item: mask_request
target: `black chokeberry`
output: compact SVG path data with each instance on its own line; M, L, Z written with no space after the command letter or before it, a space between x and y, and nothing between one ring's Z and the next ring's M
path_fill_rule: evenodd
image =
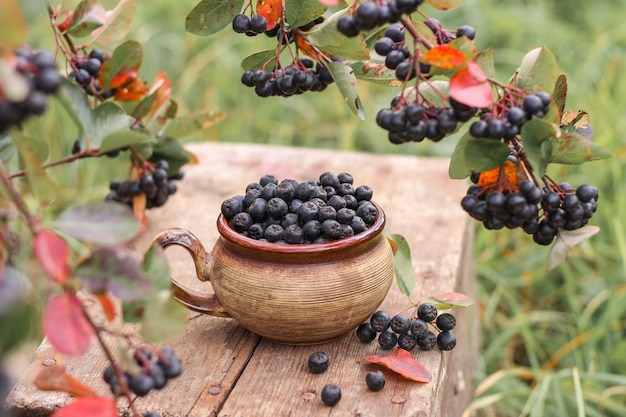
M333 406L337 404L341 399L342 394L341 393L341 389L338 385L334 384L328 384L323 387L321 394L321 398L324 404L328 406Z
M366 374L366 384L370 390L376 392L382 390L385 385L386 380L383 373L379 370L380 371L371 371Z
M233 30L238 33L246 33L249 29L250 31L250 18L247 16L243 14L238 14L233 18L232 25Z
M398 337L398 346L403 349L409 351L413 350L417 345L417 338L410 334L408 334L404 333L406 334L400 334Z
M307 364L309 369L311 373L318 374L325 372L329 366L329 357L325 352L319 351L313 353L309 356Z
M452 332L448 331L441 331L437 336L437 346L442 350L449 350L453 349L456 345L456 337Z
M416 320L412 320L411 325L410 332L412 335L418 339L423 338L427 335L428 331L428 326L427 322L421 319L414 319Z
M456 37L458 38L460 37L465 36L472 41L475 37L476 33L474 28L468 25L463 25L458 28L456 32Z
M430 350L437 346L437 337L433 332L429 331L428 331L426 335L424 337L420 338L417 339L417 343L420 349L423 350Z
M257 15L252 16L250 19L250 23L249 30L255 34L259 34L263 33L266 29L267 25L267 21L265 17L257 14Z
M388 329L390 325L391 319L391 315L387 312L383 310L379 310L372 314L370 319L370 323L373 330L377 332L382 332Z
M419 318L426 322L431 322L435 320L438 314L437 308L434 304L430 303L423 303L418 306L417 313Z
M391 330L399 334L407 333L410 329L411 325L411 321L409 317L403 314L397 314L391 318L390 325Z
M524 98L523 103L523 108L529 117L536 114L541 111L544 107L543 100L542 102L541 98L534 94L530 94Z
M372 327L370 323L363 323L358 326L356 330L356 334L361 343L366 343L364 344L371 343L376 337L377 333Z
M131 377L128 382L128 386L131 391L137 395L141 397L146 396L155 386L155 380L151 376L144 374L138 374Z
M397 344L398 340L398 336L392 331L388 329L388 330L383 331L379 334L378 338L378 342L381 348L387 350L394 348Z
M440 330L445 331L449 331L455 328L456 324L456 320L455 316L449 313L444 313L439 315L436 319L436 325Z
M359 33L359 29L355 21L356 20L349 16L342 16L337 22L337 30L344 35L348 37L356 37Z

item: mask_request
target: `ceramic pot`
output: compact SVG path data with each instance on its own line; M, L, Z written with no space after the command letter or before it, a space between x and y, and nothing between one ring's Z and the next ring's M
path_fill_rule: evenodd
M183 246L191 255L195 265L197 279L209 281L214 293L208 296L199 294L181 286L173 279L174 297L190 309L212 315L233 318L250 331L277 342L298 345L322 343L347 333L369 318L386 296L394 277L394 263L391 245L383 233L385 214L376 203L379 215L374 224L365 231L349 238L325 243L309 244L280 244L257 241L234 231L223 216L218 216L217 225L220 236L209 253L190 231L183 229L166 229L154 239L163 248L173 245Z

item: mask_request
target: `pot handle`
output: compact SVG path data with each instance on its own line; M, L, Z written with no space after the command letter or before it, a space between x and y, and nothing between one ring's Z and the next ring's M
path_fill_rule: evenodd
M186 229L176 228L170 228L159 233L153 241L160 245L164 250L171 245L177 245L185 248L192 258L196 269L196 277L201 281L210 281L210 262L211 254L207 253L204 247L198 238ZM210 315L224 317L231 317L225 310L215 294L204 295L182 286L172 277L172 292L174 298L190 310Z

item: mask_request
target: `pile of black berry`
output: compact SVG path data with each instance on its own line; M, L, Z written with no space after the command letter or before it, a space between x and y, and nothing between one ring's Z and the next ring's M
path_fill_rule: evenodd
M169 174L169 165L167 161L163 160L159 160L156 164L154 170L151 172L146 171L138 180L122 181L114 180L109 184L110 192L105 199L108 201L114 201L126 204L132 207L134 197L144 193L146 196L146 209L160 207L164 205L170 196L177 192L177 187L174 181L182 179L183 173L180 171L171 177Z
M139 349L135 351L134 358L137 364L140 368L140 372L132 373L121 370L120 371L129 389L136 395L141 397L145 396L154 389L160 390L167 384L168 380L178 377L182 371L182 365L180 360L170 348L163 348L154 352L147 349ZM103 378L110 388L111 392L115 395L120 395L121 391L120 382L113 365L109 365L103 372Z
M326 89L328 85L332 84L334 80L330 72L327 67L319 64L315 64L313 60L303 57L283 69L277 69L271 72L267 72L261 69L254 71L248 70L244 72L241 78L241 83L248 87L254 88L256 94L260 97L267 97L274 96L287 97L309 91L316 92L320 92Z
M431 106L427 107L417 102L408 102L399 95L391 101L391 108L382 109L377 113L376 122L382 128L388 131L388 140L395 145L411 141L418 142L428 139L437 142L456 130L459 122L465 122L476 114L477 109L465 105L456 101L452 98L449 99L450 107L439 107Z
M519 227L529 234L533 235L534 242L541 245L550 245L560 229L572 231L585 226L597 208L598 190L595 186L584 184L575 189L569 183L562 183L550 188L538 186L529 181L524 181L519 186L519 191L514 192L491 190L476 184L469 187L467 194L461 201L461 206L473 218L482 222L485 228L492 230L497 230L505 227L511 229Z
M523 125L534 116L541 118L549 111L551 103L551 96L543 90L534 94L527 95L523 100L520 106L516 105L511 106L503 112L502 117L495 116L490 112L486 112L481 115L480 119L471 124L469 131L472 136L478 138L489 138L498 140L502 138L509 141L519 134Z
M16 50L12 61L14 68L9 66L4 70L14 72L16 82L16 90L19 90L17 84L21 85L27 90L25 95L21 93L14 97L8 91L0 91L0 135L11 126L18 126L30 115L40 115L44 113L48 106L47 94L53 94L58 90L61 84L61 78L56 68L55 56L49 50L43 50L36 52L31 51L28 47L23 47Z
M111 58L100 49L93 49L87 56L77 56L70 62L73 69L69 74L69 78L73 80L78 84L83 87L85 92L90 95L97 96L103 99L111 98L115 92L111 89L102 90L97 78L104 62Z
M373 29L378 26L388 23L394 23L399 21L403 14L410 14L416 11L419 6L423 3L423 0L390 0L377 3L379 2L368 1L361 3L354 13L354 16L345 16L339 19L337 23L337 28L339 32L349 37L356 37L360 32Z
M300 182L290 179L279 181L274 175L265 175L256 183L251 183L247 186L245 195L235 196L224 201L221 206L221 213L235 231L255 240L277 243L296 244L322 243L350 237L363 232L373 224L379 215L378 210L371 200L374 191L367 185L353 186L353 176L348 173L334 174L326 171L316 181Z
M232 22L232 27L234 31L238 33L242 33L248 36L255 36L259 34L264 33L267 27L267 21L265 17L261 15L257 14L250 17L244 14L237 14L234 18Z
M372 315L369 322L360 324L355 332L361 343L369 343L376 339L382 349L391 349L397 346L408 351L418 347L422 350L430 350L437 347L441 350L452 350L456 344L456 338L452 331L456 325L456 317L449 313L438 314L436 306L431 303L422 303L417 308L417 318L412 319L403 314L398 314L392 317L389 313L383 310L379 310ZM436 335L432 330L438 331Z

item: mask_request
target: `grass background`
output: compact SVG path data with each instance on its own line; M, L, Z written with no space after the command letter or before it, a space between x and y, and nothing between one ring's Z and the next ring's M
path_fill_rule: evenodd
M476 372L477 392L466 416L626 416L626 235L625 228L626 82L626 26L623 22L625 0L531 0L508 2L493 0L467 0L463 6L444 13L424 7L429 16L439 18L445 27L453 29L464 23L476 27L478 49L494 48L498 78L505 82L515 69L526 51L544 44L553 52L570 82L567 109L584 109L590 113L596 141L614 152L614 158L575 166L551 167L549 173L555 180L596 185L600 191L599 208L591 223L601 226L602 232L572 251L568 263L548 273L543 268L548 248L534 246L522 231L487 231L477 228L475 246L483 345ZM223 121L192 139L263 143L421 155L448 156L456 144L453 138L437 143L390 145L384 132L374 124L376 110L387 106L398 90L361 83L358 90L367 115L364 122L353 116L334 87L320 94L310 93L286 99L262 99L240 84L240 61L249 54L272 47L272 41L265 37L249 38L226 30L210 37L199 37L184 32L185 17L198 0L140 0L131 36L145 46L145 57L140 76L151 81L159 69L165 70L173 81L173 95L178 101L182 113L208 109L227 113ZM44 15L32 15L31 45L53 48L51 34ZM72 138L59 138L66 150L71 148Z

